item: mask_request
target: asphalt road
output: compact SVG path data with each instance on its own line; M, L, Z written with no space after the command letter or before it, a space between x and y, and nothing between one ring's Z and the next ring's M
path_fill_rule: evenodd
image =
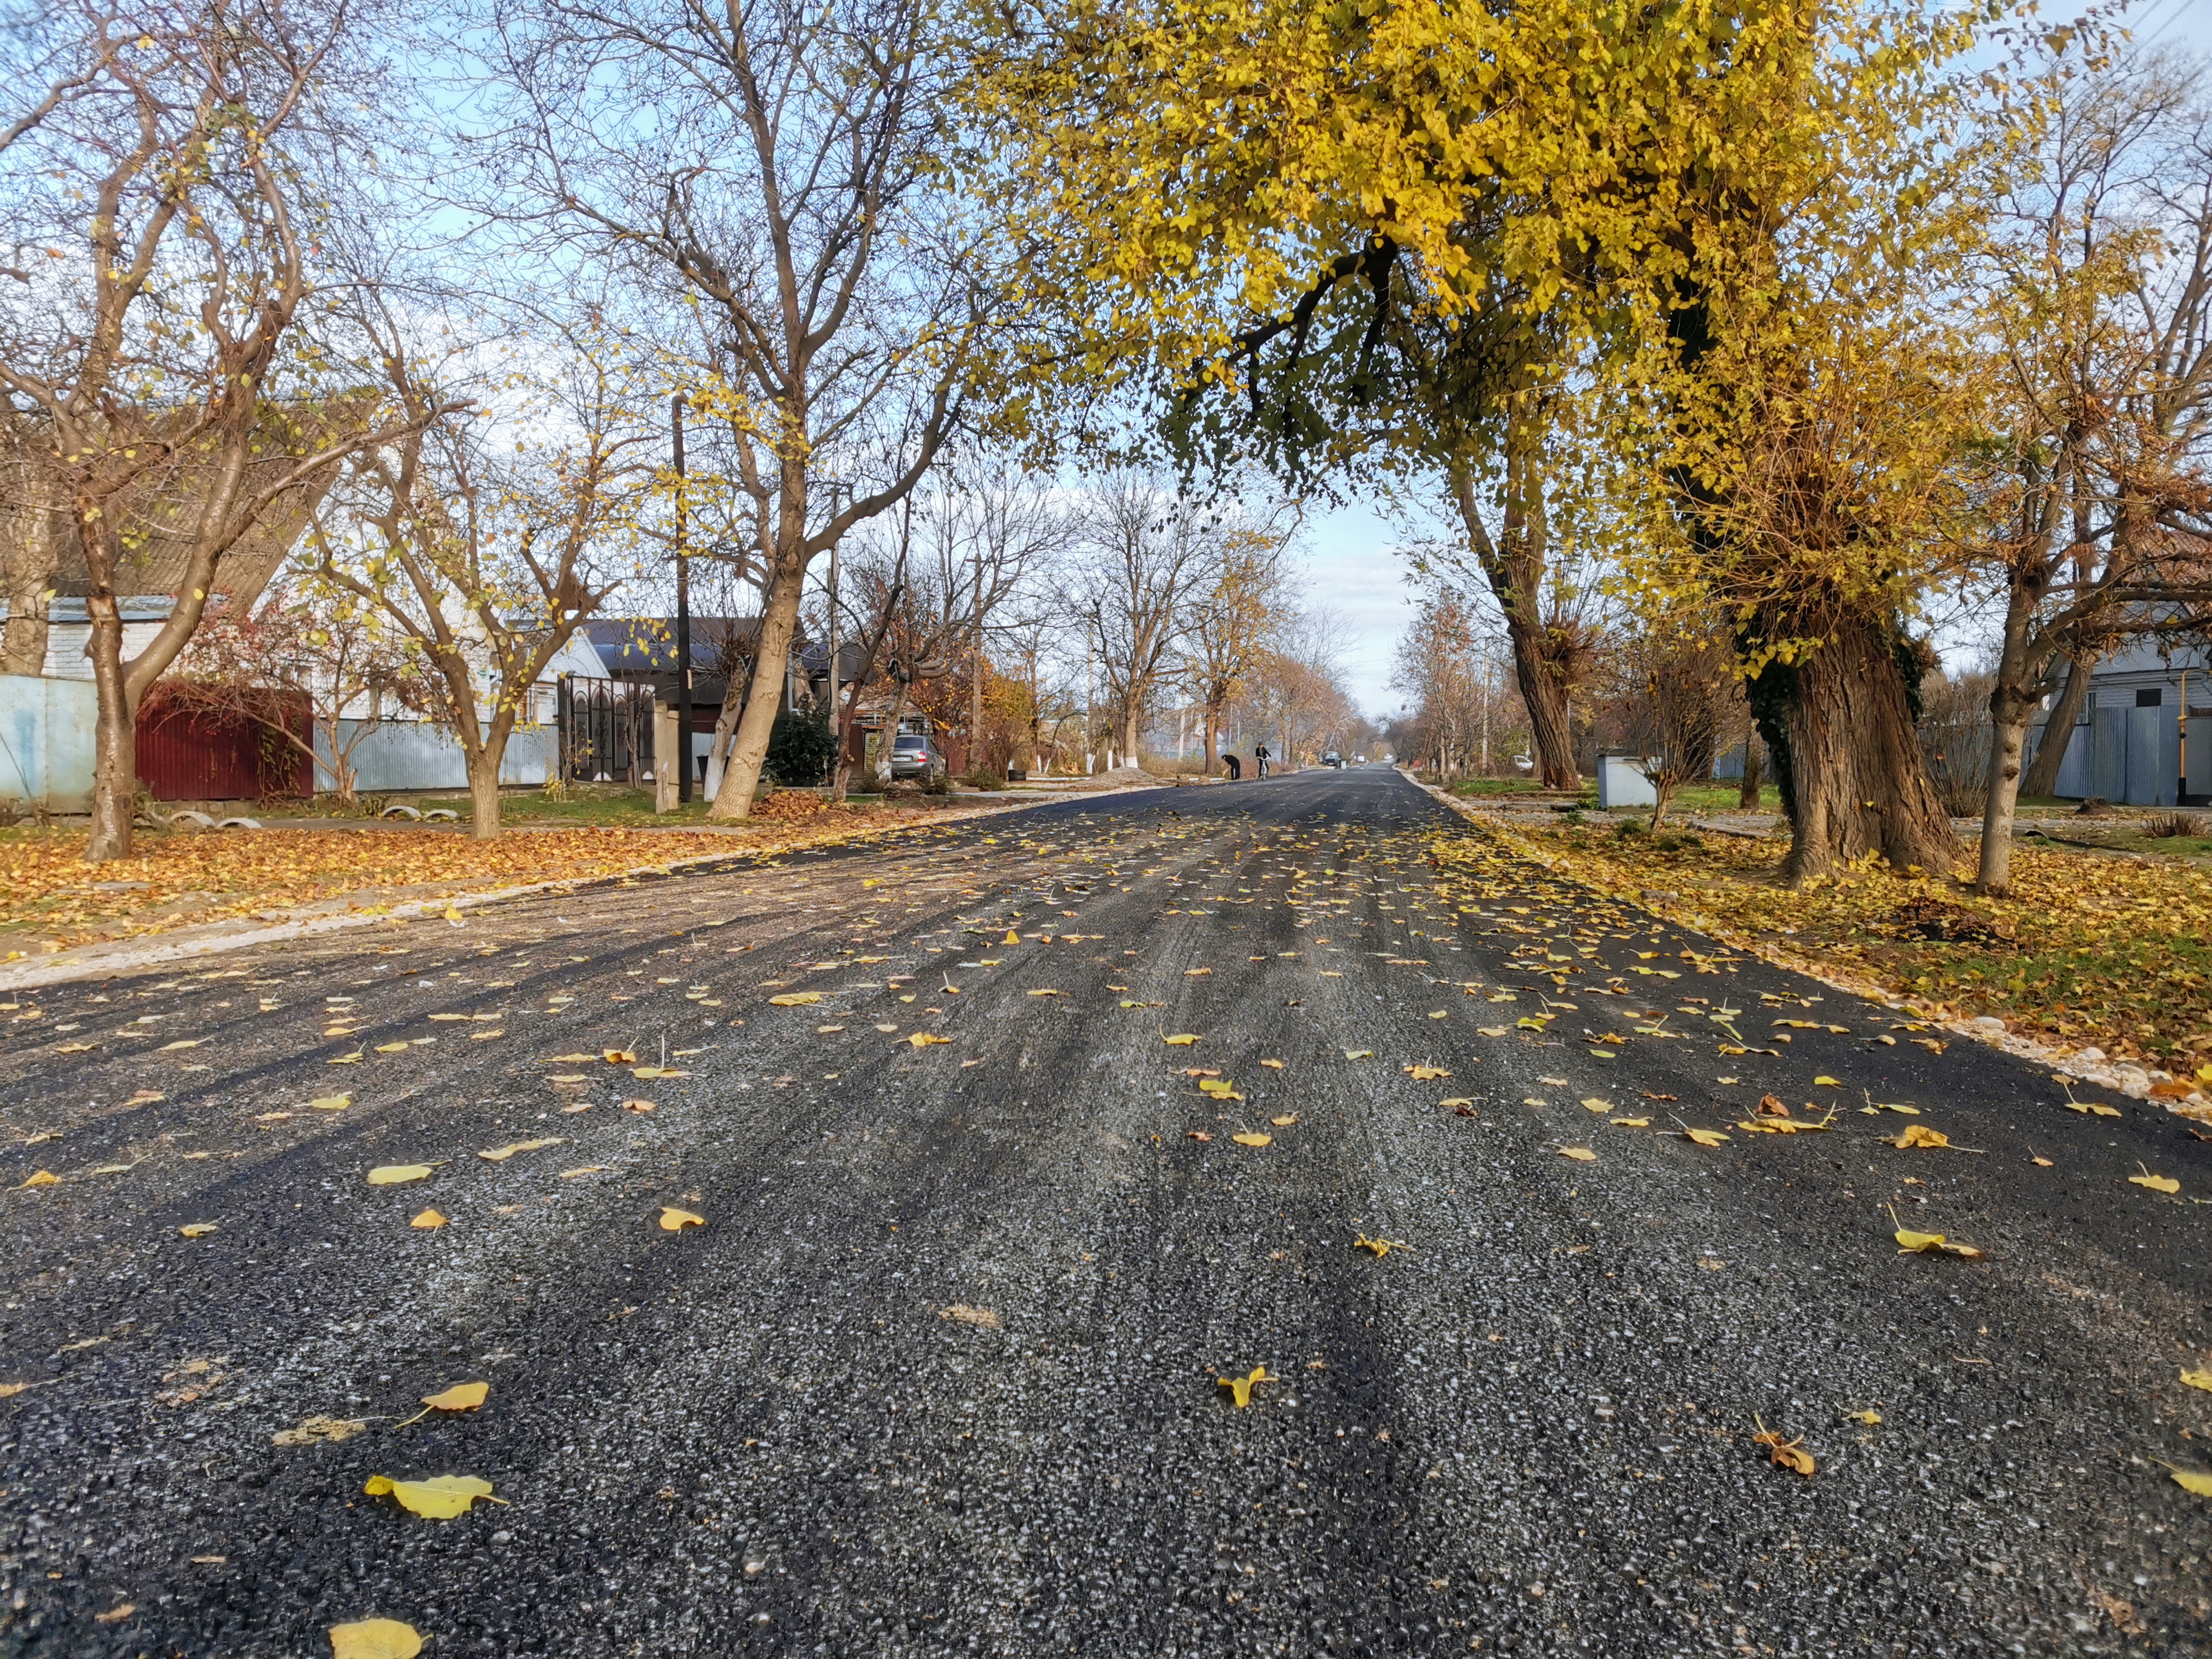
M2154 1109L2076 1114L2045 1073L1870 1005L1770 969L1512 860L1395 774L1375 769L1064 805L872 846L585 890L417 925L208 959L196 972L58 986L0 1009L5 1296L0 1335L0 1654L313 1656L342 1620L406 1620L433 1656L1978 1653L2207 1652L2209 1512L2159 1465L2212 1468L2212 1395L2176 1380L2207 1358L2209 1147ZM502 1501L428 1520L365 1482L473 1474ZM1768 1136L1733 1127L1764 1095L1841 1106L1824 1133ZM1888 1210L1978 1248L1983 1258L1899 1255ZM487 1382L481 1408L416 1418L424 1395ZM1810 1479L1771 1462L1759 1426L1803 1439ZM1936 1151L1884 1144L1916 1123L1949 1137ZM1243 1409L1216 1380L1267 1368ZM416 1163L426 1179L374 1187L369 1170ZM2173 1195L2126 1182L2142 1168L2180 1182Z

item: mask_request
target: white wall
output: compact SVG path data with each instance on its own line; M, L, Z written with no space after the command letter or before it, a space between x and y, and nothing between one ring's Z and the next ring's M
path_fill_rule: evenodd
M356 789L368 793L418 790L465 789L467 783L465 754L458 740L441 725L412 720L383 722L352 747L349 759L356 773ZM552 726L520 726L510 736L502 759L501 783L516 786L541 786L556 765L557 735ZM363 723L344 720L340 722L341 742L349 739ZM319 726L317 745L321 763L330 760L327 742ZM317 788L329 787L330 773L319 763Z

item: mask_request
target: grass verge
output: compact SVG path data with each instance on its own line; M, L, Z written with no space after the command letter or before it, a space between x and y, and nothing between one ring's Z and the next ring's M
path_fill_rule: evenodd
M2084 852L2023 845L2014 850L2013 896L1987 899L1951 879L1903 877L1872 865L1793 892L1779 880L1781 846L1716 836L1626 837L1582 828L1510 829L1492 823L1486 831L1599 888L1644 900L1653 907L1780 961L1876 987L1955 1018L1992 1014L2016 1032L2065 1048L2099 1047L2108 1055L2192 1078L2212 1061L2212 885L2192 863L2113 859Z

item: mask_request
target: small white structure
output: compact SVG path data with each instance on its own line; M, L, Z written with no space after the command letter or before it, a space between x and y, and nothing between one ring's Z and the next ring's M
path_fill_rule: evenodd
M1656 763L1626 756L1601 755L1597 763L1598 807L1606 811L1657 806L1657 793L1644 769Z

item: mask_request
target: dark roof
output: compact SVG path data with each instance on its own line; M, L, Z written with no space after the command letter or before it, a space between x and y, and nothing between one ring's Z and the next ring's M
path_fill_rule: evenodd
M611 678L642 678L675 673L678 666L675 623L672 617L598 618L586 623L580 630ZM718 663L726 643L734 642L741 651L748 651L762 624L759 617L695 617L690 619L690 647L695 668Z

